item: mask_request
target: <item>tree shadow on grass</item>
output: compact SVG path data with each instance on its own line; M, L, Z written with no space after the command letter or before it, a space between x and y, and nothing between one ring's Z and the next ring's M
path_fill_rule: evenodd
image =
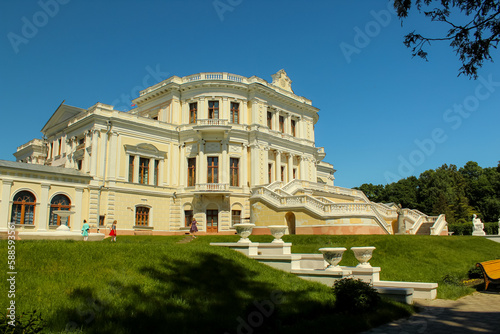
M129 284L111 278L106 289L107 297L101 299L92 288L82 288L74 290L70 297L73 306L60 309L56 314L57 319L51 319L52 324L66 324L66 329L80 329L87 333L256 333L291 333L294 325L307 318L332 314L332 306L310 299L309 291L299 290L283 292L277 290L277 284L257 279L258 273L249 269L237 262L209 252L196 254L196 261L173 260L165 256L161 258L159 265L144 265L137 270L145 278L140 284L135 281Z

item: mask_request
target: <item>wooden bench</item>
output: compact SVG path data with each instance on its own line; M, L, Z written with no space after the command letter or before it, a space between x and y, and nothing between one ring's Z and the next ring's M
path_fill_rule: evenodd
M487 290L489 283L500 284L500 260L490 260L492 261L480 262L482 263L477 263L476 266L481 268L483 272L484 276L485 284L485 290Z

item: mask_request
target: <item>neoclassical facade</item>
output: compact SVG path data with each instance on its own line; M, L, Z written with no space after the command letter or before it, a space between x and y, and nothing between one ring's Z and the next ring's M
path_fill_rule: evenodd
M134 101L135 108L128 112L115 111L113 107L99 102L86 110L61 103L42 129L43 139L35 139L19 147L15 155L17 162L0 161L1 203L0 221L4 223L13 221L19 230L51 230L61 223L54 210L72 210L68 227L78 231L84 218L93 226L105 226L117 220L120 234L181 234L187 231L192 217L196 218L201 233L234 233L233 224L248 220L256 224L255 233L268 233L267 225L288 225L288 233L367 234L389 234L394 232L394 224L397 214L394 206L370 202L362 192L334 186L334 167L325 161L325 148L315 146L314 125L318 120L318 109L307 99L295 94L285 70L272 75L272 83L254 76L249 78L229 73L201 73L183 77L173 76L142 91ZM428 217L414 210L405 209L407 233L415 233L426 224L436 234L442 233L446 225L443 217Z

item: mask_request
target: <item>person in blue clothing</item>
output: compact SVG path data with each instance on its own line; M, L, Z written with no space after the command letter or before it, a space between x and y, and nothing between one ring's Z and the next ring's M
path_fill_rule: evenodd
M84 241L88 241L88 239L89 231L90 227L86 220L85 219L81 230L82 231L83 239Z

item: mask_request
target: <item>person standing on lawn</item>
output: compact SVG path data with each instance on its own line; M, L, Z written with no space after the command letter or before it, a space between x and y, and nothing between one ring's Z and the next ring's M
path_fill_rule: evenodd
M197 237L193 234L196 232L198 232L197 223L196 219L193 216L190 229L190 233L192 234L195 239Z
M110 228L110 232L109 235L110 235L112 239L111 238L111 242L116 242L116 228L117 220L114 220Z
M88 241L88 239L89 231L90 227L86 220L84 220L83 223L82 229L81 229L84 241Z

